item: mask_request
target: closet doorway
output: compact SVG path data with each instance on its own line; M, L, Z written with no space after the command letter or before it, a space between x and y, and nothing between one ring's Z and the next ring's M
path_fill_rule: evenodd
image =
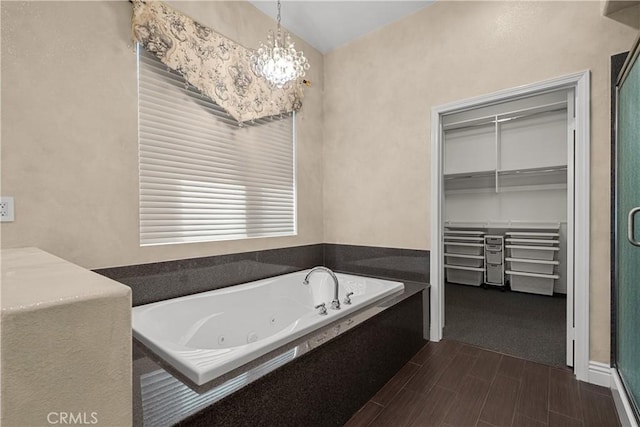
M589 73L585 72L432 108L431 277L431 305L430 340L441 340L447 320L445 305L445 289L449 289L451 299L467 286L478 287L471 292L486 304L491 304L492 293L497 304L501 300L497 291L511 289L513 296L566 294L566 300L553 297L553 304L560 307L566 332L565 365L573 367L578 380L588 378L589 187ZM482 295L480 287L490 288ZM492 327L487 316L487 328Z

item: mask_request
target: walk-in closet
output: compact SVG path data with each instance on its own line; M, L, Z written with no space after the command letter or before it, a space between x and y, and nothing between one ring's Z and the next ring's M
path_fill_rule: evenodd
M441 124L443 147L443 211L444 227L442 235L444 265L446 317L444 336L562 367L569 362L566 355L566 300L568 273L568 234L567 219L572 190L567 178L572 173L573 137L569 118L573 118L573 90L564 89L458 112L443 117Z

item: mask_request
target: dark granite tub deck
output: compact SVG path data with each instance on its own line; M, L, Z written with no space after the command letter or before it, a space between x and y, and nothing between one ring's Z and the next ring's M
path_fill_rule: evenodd
M406 363L415 355L425 342L423 338L423 284L407 282L403 293L388 298L322 328L223 376L207 385L198 387L174 371L137 342L134 360L134 425L229 426L341 426ZM221 398L229 388L236 388L233 394Z

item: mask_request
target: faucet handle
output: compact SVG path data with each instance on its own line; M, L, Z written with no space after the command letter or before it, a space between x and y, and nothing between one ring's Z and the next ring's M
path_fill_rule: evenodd
M350 297L351 296L355 293L354 292L350 292L348 293L347 293L344 299L343 303L347 305L353 304L352 303Z
M323 315L327 315L327 310L324 302L320 304L315 306L314 308L319 310L318 314Z

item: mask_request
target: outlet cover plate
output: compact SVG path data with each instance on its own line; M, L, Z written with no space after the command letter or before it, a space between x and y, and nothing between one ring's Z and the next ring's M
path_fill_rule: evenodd
M14 197L0 197L0 222L14 222Z

